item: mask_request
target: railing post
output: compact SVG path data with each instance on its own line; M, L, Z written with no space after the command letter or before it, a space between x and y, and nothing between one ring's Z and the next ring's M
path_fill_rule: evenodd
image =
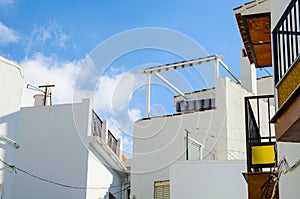
M108 134L108 121L107 120L103 120L103 123L102 128L103 126L101 133L102 133L101 137L104 142L106 143L107 142Z

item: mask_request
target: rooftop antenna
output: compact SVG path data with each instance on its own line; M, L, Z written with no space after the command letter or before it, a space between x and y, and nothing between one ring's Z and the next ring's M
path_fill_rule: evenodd
M42 85L37 87L29 84L27 84L26 87L28 89L37 91L42 92L44 96L43 105L46 106L46 101L48 95L50 99L50 105L52 105L52 96L51 87L55 87L55 85ZM44 88L44 90L40 89L43 88Z

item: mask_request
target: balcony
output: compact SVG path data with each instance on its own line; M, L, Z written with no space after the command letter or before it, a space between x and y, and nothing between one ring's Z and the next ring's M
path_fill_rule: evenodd
M247 160L247 172L243 173L244 177L248 184L248 199L265 198L271 198L275 185L272 176L276 175L272 171L276 164L275 131L273 125L269 123L271 117L274 113L274 95L264 95L262 96L255 96L245 97L245 116ZM278 188L276 188L274 198L278 198Z
M93 111L92 114L92 135L97 137L101 138L103 142L105 142L114 153L118 156L119 156L120 140L115 137L107 127L107 123L106 122L101 120L99 116Z
M273 37L273 55L275 84L277 91L277 100L278 110L276 114L272 119L272 122L275 123L276 137L278 141L296 142L300 142L300 112L299 108L300 104L300 77L299 79L300 70L300 4L299 0L292 0L279 20L272 33Z
M270 168L274 167L276 162L275 151L275 133L273 125L269 123L272 113L274 113L274 105L271 104L274 102L274 95L263 95L261 96L255 96L245 97L245 121L246 137L247 159L247 172L258 171L263 171L264 168Z

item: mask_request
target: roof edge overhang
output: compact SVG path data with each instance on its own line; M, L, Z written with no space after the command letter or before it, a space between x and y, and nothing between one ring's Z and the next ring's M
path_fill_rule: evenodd
M251 64L255 64L256 68L267 67L272 65L271 37L271 28L270 24L271 18L270 12L271 8L270 1L268 0L258 0L256 1L252 1L234 9L234 12L242 39L248 58Z

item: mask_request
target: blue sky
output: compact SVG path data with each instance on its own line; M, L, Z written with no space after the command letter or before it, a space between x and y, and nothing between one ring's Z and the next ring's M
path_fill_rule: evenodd
M12 2L7 4L2 3L0 9L1 23L15 30L23 37L28 37L32 36L32 31L37 28L47 27L54 23L59 26L63 34L68 37L62 50L61 46L49 45L39 45L26 50L26 41L22 39L16 43L12 43L1 47L1 53L10 55L15 60L20 61L26 56L30 56L37 51L43 51L45 55L55 54L61 59L73 60L74 59L82 58L92 50L97 45L102 41L113 35L126 30L134 28L149 27L160 27L173 29L191 37L201 44L209 53L226 54L224 59L232 68L236 68L239 62L238 58L239 50L242 46L232 9L246 2L246 1L175 1L98 1L56 1L12 0L2 0L2 2Z
M225 54L223 60L238 77L239 75L239 58L240 50L243 46L234 15L232 9L248 2L243 0L227 1L216 0L206 1L193 0L187 1L174 0L170 1L140 1L136 0L120 1L95 0L87 1L61 1L9 0L0 0L0 55L20 63L25 69L25 83L30 83L36 85L47 83L53 83L57 85L53 92L55 96L54 101L58 103L70 102L73 96L76 79L82 65L89 54L100 44L112 36L131 29L149 27L167 28L183 34L199 43L210 54ZM132 52L122 56L113 62L106 72L98 77L101 83L96 87L97 91L94 95L96 100L95 107L101 118L109 118L113 130L126 141L124 149L129 155L131 148L132 139L124 133L132 134L132 122L120 121L112 109L112 98L117 94L111 89L119 86L125 94L114 102L117 111L123 106L122 102L128 100L126 111L132 121L144 116L145 102L145 88L137 86L144 80L131 75L134 68L146 67L151 63L161 64L182 61L181 57L165 51L144 49L143 51ZM153 105L161 96L164 91L168 97L172 97L173 93L156 84L153 94ZM32 104L32 91L23 90L23 106ZM157 107L152 114L167 113L173 111L173 106L167 107ZM129 84L127 88L120 87L120 82L124 81ZM172 103L172 98L168 98L161 105ZM258 71L260 75L267 75L265 71ZM125 128L120 127L125 123L129 126ZM129 43L135 42L133 38ZM103 99L105 95L108 99Z

